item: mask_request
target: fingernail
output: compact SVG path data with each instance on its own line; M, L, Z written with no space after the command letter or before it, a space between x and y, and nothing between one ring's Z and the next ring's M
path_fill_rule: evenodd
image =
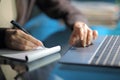
M86 47L86 44L84 43L83 47Z

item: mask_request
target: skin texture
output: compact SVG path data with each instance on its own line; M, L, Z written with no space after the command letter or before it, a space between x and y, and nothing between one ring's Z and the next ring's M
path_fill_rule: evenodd
M31 50L37 48L39 46L43 46L43 43L40 41L36 39L30 35L25 33L22 31L18 29L7 29L6 32L5 42L7 47L11 49L20 50ZM98 35L97 31L93 30L90 29L85 23L79 22L75 22L74 26L73 27L73 31L72 33L69 42L70 40L70 45L75 46L79 45L83 47L89 46L92 42L92 41L96 39Z
M30 35L25 33L22 31L18 29L7 29L6 32L5 42L7 47L11 49L20 50L29 50L37 48L39 46L43 46L43 43L40 41L36 39Z
M76 22L74 25L72 35L71 33L70 41L70 45L74 46L79 45L83 47L89 46L92 42L94 40L98 37L98 32L96 30L92 30L84 23L80 22Z
M70 4L69 0L16 0L18 7L17 5L17 10L18 16L16 21L22 25L26 22L29 17L30 12L31 12L33 5L34 7L34 2L32 1L36 1L36 3L42 11L46 13L46 14L52 18L59 19L63 19L68 27L69 27L74 30L73 31L70 38L70 45L75 46L76 46L76 44L83 46L83 47L88 46L92 43L93 40L97 38L98 34L97 31L94 31L92 30L86 25L87 21L84 16L80 11L76 9L71 5ZM19 30L15 29L8 29L6 30L5 43L7 45L3 45L11 49L20 50L30 50L43 45L42 42L27 34ZM29 2L31 2L30 5L29 7ZM31 10L29 10L30 8ZM85 23L83 23L84 21ZM76 22L77 21L79 22Z

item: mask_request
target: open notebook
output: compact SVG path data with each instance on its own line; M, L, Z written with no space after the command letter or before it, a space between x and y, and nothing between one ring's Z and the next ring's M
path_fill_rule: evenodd
M15 50L3 49L0 50L0 57L5 59L9 59L21 61L27 62L31 62L46 56L59 52L61 49L61 47L59 46L54 46L56 47L46 48L41 48L28 51L19 51Z

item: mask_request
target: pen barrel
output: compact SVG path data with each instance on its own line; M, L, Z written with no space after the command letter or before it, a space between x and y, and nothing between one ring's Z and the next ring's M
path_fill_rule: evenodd
M29 34L22 26L13 20L11 22L14 26L28 34Z

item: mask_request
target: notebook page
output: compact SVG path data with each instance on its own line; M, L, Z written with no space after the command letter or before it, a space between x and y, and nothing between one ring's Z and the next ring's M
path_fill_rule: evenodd
M49 55L60 51L61 49L61 47L60 46L56 46L56 47L49 48L45 48L45 49L41 51L41 49L34 50L36 51L35 55L34 52L29 55L27 53L26 58L26 59L29 63L30 62L43 57Z
M51 48L47 48L41 49L43 48L37 49L36 49L28 51L24 51L10 50L6 49L2 50L0 50L0 56L2 56L8 58L20 60L24 61L29 62L33 61L46 56L52 54L53 54L60 51L61 49L61 47L60 46L56 46Z

